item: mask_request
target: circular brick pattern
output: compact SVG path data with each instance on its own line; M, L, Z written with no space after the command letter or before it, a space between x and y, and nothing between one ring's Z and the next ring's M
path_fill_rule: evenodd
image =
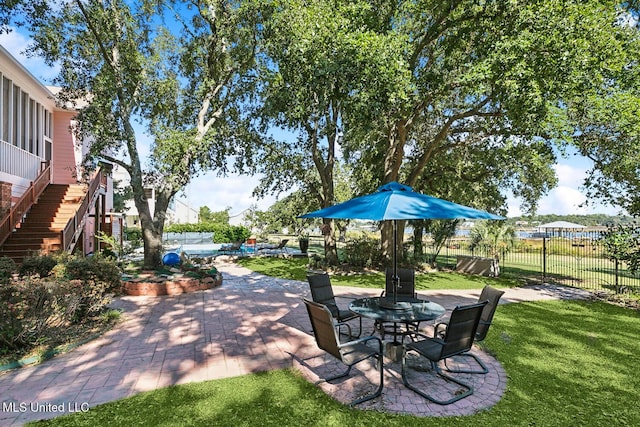
M448 405L441 405L431 402L404 386L401 376L401 363L385 357L384 364L384 385L382 396L356 406L357 409L365 409L398 414L411 414L419 416L450 416L471 415L490 408L499 402L506 389L507 376L499 361L474 346L473 353L481 359L489 369L489 374L449 374L473 386L474 390L472 395ZM336 359L324 352L311 348L304 352L299 352L293 359L293 366L300 371L305 378L316 384L326 393L342 403L348 403L356 398L374 392L379 380L379 373L373 359L355 365L349 376L340 380L329 383L321 380L346 371L346 367ZM438 376L424 358L419 359L412 354L409 358L407 373L410 383L439 399L448 399L461 392L460 387ZM457 357L449 361L449 366L458 369L478 369L478 365L469 357Z

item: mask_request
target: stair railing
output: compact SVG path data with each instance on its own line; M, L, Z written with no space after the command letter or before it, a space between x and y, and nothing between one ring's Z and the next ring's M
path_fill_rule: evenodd
M51 182L51 168L48 160L41 162L41 170L36 179L32 181L28 189L12 207L9 212L4 218L0 219L0 245L4 244L15 228L21 222L28 211L38 199L44 190Z
M107 182L107 177L102 168L98 168L89 184L88 189L75 215L70 219L65 227L61 232L62 247L64 251L71 252L73 251L82 232L86 221L86 215L89 210L90 206L93 206L97 198L100 195L99 188L106 188Z

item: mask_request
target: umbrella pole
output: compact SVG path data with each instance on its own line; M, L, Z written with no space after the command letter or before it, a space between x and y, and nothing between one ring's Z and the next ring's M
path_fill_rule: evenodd
M399 277L397 271L397 220L393 220L393 275L392 279L393 287L393 304L396 305L397 303L397 291L399 284Z

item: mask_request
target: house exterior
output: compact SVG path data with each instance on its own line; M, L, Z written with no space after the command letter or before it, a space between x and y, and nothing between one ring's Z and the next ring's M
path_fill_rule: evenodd
M48 167L46 185L88 186L82 180L82 157L88 146L84 141L76 141L72 130L76 111L62 107L56 103L55 96L56 88L47 87L38 80L0 44L0 222L11 212L30 190L31 186ZM76 218L77 235L82 241L73 242L74 247L80 247L85 254L95 251L97 243L95 236L105 222L105 214L113 210L113 188L111 180L107 177L96 188L96 195L80 218ZM28 219L27 210L19 214ZM0 246L4 242L0 236Z

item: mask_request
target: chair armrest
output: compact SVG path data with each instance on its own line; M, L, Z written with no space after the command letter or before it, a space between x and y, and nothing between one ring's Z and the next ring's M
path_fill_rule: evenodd
M442 333L447 328L448 324L444 322L439 322L441 323L437 323L434 327L434 337L437 337L439 334L441 332L438 330L442 328L443 329Z
M359 297L344 296L340 295L334 295L334 298L337 299L342 299L355 300L361 298Z
M409 337L413 340L414 339L410 337L416 337L417 336L421 337L425 339L430 339L432 338L423 333L419 332L415 331L417 332L413 332L410 334L403 334L402 337L402 345L404 345L404 341L406 337Z

